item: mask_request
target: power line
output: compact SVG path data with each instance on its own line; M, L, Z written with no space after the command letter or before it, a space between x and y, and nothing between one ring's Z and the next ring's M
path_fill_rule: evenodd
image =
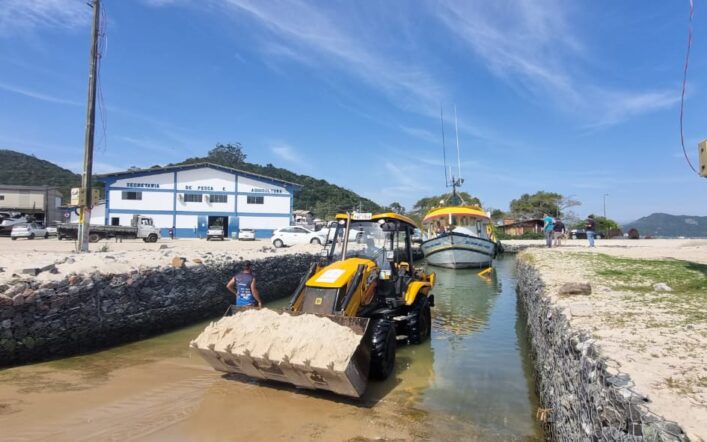
M683 153L686 161L691 169L696 173L698 173L694 166L692 164L687 153L684 140L684 116L686 83L689 64L689 60L692 41L693 27L694 5L693 0L689 0L689 11L688 34L688 41L685 61L681 95L680 116L680 137Z

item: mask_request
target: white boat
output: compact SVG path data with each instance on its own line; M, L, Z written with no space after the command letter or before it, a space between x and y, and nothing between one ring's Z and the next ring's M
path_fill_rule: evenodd
M436 266L455 269L460 268L487 267L492 265L494 258L498 252L498 247L492 223L487 214L479 206L448 206L430 211L423 220L423 228L425 239L421 246L424 255L428 263Z
M483 211L481 207L474 205L465 205L463 200L457 192L457 187L462 185L464 181L461 177L461 168L458 129L456 133L458 173L457 178L453 175L451 167L447 175L446 154L446 148L444 138L444 117L440 114L442 125L442 135L445 169L445 184L452 189L452 194L449 200L450 205L444 205L445 201L440 202L443 206L427 213L422 222L423 226L423 240L421 248L426 259L429 264L453 269L475 267L488 267L492 265L494 259L500 248L496 238L492 222L488 214ZM456 124L456 107L455 109L455 128Z

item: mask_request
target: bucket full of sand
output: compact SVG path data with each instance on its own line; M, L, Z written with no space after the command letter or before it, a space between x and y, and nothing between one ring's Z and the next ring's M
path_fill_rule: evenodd
M369 318L318 315L266 309L245 308L234 309L234 313L212 323L189 345L215 369L224 372L242 374L253 378L279 381L310 389L321 389L352 397L360 397L366 389L370 360L370 350L365 339Z

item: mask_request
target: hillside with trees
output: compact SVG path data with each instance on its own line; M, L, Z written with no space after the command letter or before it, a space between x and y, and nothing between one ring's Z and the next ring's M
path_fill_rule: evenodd
M59 191L63 194L64 198L68 198L71 187L78 187L80 184L81 176L68 170L60 167L50 162L37 158L33 155L29 155L9 150L0 149L0 184L36 186L50 186L57 187Z
M376 212L382 209L378 204L347 189L307 175L300 175L283 168L276 167L270 164L264 166L246 162L247 157L240 143L234 144L217 144L206 156L189 158L177 164L190 164L202 162L208 162L284 180L302 185L301 189L295 193L294 204L294 210L312 210L316 217L322 218L330 217L338 212L349 210L355 207L367 212Z
M632 228L637 229L641 237L647 236L662 237L678 237L680 236L694 238L700 237L704 238L707 237L707 216L695 216L673 215L662 213L654 213L622 226L625 232Z

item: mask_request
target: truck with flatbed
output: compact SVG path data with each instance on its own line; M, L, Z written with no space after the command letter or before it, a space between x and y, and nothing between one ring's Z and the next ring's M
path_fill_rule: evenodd
M140 215L133 215L130 226L98 225L89 225L89 242L96 242L102 239L110 238L125 239L135 239L139 238L146 242L156 242L160 237L159 228L154 226L152 218ZM64 239L78 239L79 223L62 223L57 225L57 236L59 240Z

